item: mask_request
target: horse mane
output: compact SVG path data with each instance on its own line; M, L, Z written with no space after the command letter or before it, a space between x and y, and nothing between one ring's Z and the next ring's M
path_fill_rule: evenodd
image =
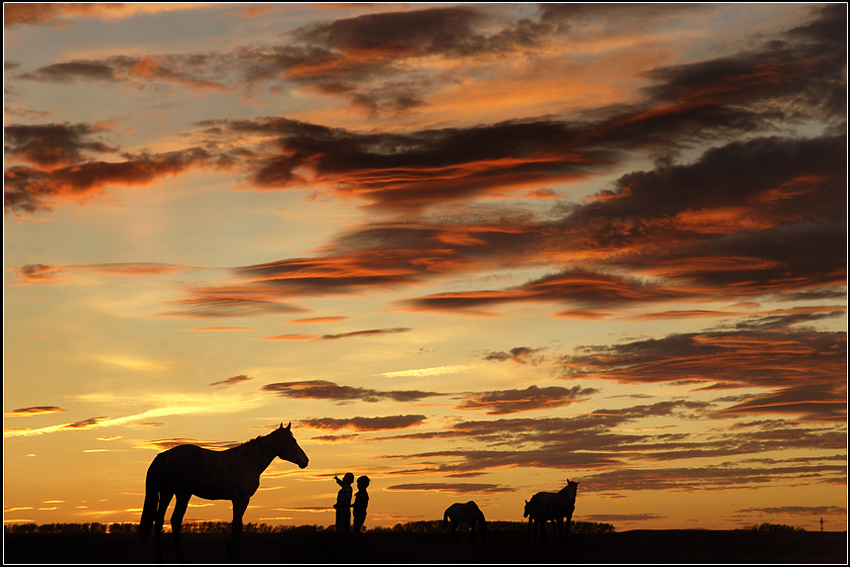
M278 430L276 430L264 435L260 435L238 445L237 445L230 448L236 450L241 449L247 449L255 446L260 445L269 440L270 436L274 434Z

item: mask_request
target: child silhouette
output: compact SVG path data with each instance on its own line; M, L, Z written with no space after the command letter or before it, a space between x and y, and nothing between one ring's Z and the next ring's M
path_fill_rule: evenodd
M347 472L341 481L335 474L334 479L341 488L338 492L337 501L334 505L336 512L336 532L349 532L351 528L351 513L352 485L354 481L353 473Z
M355 494L353 508L353 530L356 534L361 531L367 514L366 510L368 505L369 496L366 490L370 483L370 479L364 475L357 479L358 492Z

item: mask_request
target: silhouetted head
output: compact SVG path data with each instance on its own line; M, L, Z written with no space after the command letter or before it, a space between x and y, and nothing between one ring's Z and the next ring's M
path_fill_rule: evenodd
M370 484L371 481L370 481L369 477L364 475L364 476L359 477L357 480L357 485L359 489L363 489L367 488Z
M574 504L577 496L577 489L579 481L574 482L568 479L568 483L564 490L566 490L569 498Z
M523 516L524 518L529 516L530 511L529 510L529 501L525 499L525 503Z
M354 476L350 471L343 476L342 482L349 485L353 483L354 481Z
M285 428L280 423L280 427L269 437L274 437L277 443L277 456L281 459L294 463L303 469L308 465L309 460L306 454L299 446L291 432L291 421Z

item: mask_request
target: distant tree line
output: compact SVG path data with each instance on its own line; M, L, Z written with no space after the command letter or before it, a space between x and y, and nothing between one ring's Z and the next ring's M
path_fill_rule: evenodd
M417 521L396 524L391 528L373 528L372 531L399 531L421 533L437 533L445 531L443 520ZM596 522L571 521L570 533L612 533L616 530L612 524ZM527 522L523 521L487 521L487 531L519 531L527 529ZM461 522L459 530L469 529L467 524Z
M138 532L138 523L93 523L55 523L45 524L25 523L4 525L4 533L9 534L34 533L100 533L121 534ZM243 527L243 533L273 533L333 531L335 526L301 525L296 526L286 525L270 525L262 523L246 523ZM399 523L392 527L372 527L367 531L397 531L419 533L439 533L445 531L442 520ZM231 523L222 521L202 521L183 523L182 528L183 533L230 533ZM616 530L613 525L607 523L575 521L571 523L571 533L612 533ZM488 521L488 531L517 531L527 529L527 523L518 521Z
M803 528L797 527L785 524L779 524L764 522L764 523L748 526L741 529L748 531L771 531L769 532L778 531L807 531Z

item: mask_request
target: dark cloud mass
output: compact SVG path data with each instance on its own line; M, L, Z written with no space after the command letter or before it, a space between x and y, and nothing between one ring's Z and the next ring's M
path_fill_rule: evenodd
M52 167L79 162L83 159L83 151L90 151L98 153L108 153L116 150L101 142L89 139L91 135L103 130L86 124L51 124L37 126L9 125L4 128L4 155L12 158L19 157L37 166Z

